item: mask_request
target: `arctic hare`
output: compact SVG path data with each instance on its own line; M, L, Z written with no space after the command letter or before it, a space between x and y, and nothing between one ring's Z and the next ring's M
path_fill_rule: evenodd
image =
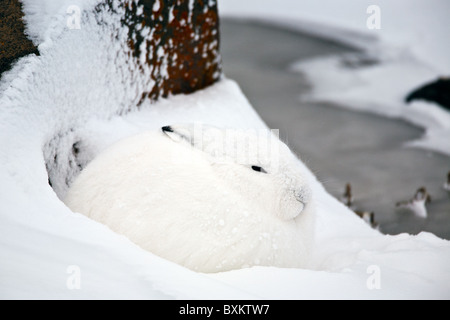
M141 134L118 142L93 160L79 175L68 192L65 201L68 207L108 226L113 230L124 235L141 247L164 258L199 272L218 272L258 265L284 267L305 267L313 235L314 207L308 181L297 159L285 144L272 134L258 134L248 131L233 131L202 126L198 131L193 125L164 127L160 130Z

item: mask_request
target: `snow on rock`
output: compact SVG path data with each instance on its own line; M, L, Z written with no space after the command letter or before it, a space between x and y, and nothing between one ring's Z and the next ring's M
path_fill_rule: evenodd
M0 96L0 268L0 298L52 298L81 299L94 298L205 299L302 298L450 298L450 243L431 234L384 236L370 227L336 199L330 196L302 163L297 163L311 175L313 194L317 203L315 252L307 269L251 268L211 275L196 273L164 260L144 250L102 225L70 211L60 200L79 166L86 164L108 146L125 137L173 123L202 122L218 126L240 128L266 128L234 81L225 79L206 89L190 95L178 95L154 103L144 102L140 109L136 108L140 90L145 83L127 64L116 48L121 44L104 37L107 30L88 23L79 31L82 35L70 32L60 32L57 37L44 37L47 23L59 23L36 10L36 22L43 30L36 29L36 37L42 39L41 56L22 59L2 81ZM53 190L48 183L48 172L52 174ZM59 165L51 166L52 161Z
M100 0L41 0L37 1L29 0L22 0L23 11L25 15L24 20L26 24L26 33L37 47L47 41L54 36L55 32L59 33L63 29L54 27L66 22L66 18L72 13L68 9L73 6L80 8L80 10L88 10L93 8Z
M428 193L425 187L420 187L417 191L412 199L407 201L403 201L396 204L397 208L406 209L410 211L416 215L416 216L424 219L427 218L428 214L427 210L426 205L431 202L431 197Z

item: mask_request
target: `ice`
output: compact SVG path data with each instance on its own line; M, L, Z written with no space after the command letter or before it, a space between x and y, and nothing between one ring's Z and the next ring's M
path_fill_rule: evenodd
M450 2L443 0L432 0L425 2L418 0L380 0L375 2L364 0L324 0L317 1L299 0L279 0L275 6L272 0L248 0L244 2L237 0L219 1L219 11L222 16L228 16L244 18L255 18L273 22L293 28L347 43L362 48L377 48L378 42L382 42L392 49L401 50L405 48L411 48L415 57L433 67L438 72L445 74L450 73L450 62L448 58L450 50L450 43L444 40L448 37L447 21L450 10ZM371 16L367 12L367 8L375 4L380 8L381 18L381 29L367 29L367 19Z
M424 2L420 0L377 1L376 5L380 8L381 29L368 29L366 22L370 15L365 11L373 2L354 0L323 0L314 2L303 0L294 1L280 0L275 7L270 0L251 0L243 3L236 0L220 1L220 11L223 16L260 19L278 25L343 43L362 50L363 54L343 57L339 56L323 57L293 65L293 69L307 77L313 89L312 94L302 99L321 101L330 101L335 105L360 111L370 112L390 117L400 118L426 129L426 133L420 140L409 142L407 146L426 148L446 154L450 154L450 113L435 104L418 102L406 106L404 99L412 90L441 76L448 76L450 72L450 43L445 40L448 36L447 20L450 9L450 1L436 0Z
M393 118L401 118L426 129L426 133L420 140L408 142L409 146L422 147L450 155L450 113L439 106L430 103L419 101L407 106L403 99L413 89L421 85L424 79L431 79L434 75L433 69L419 63L413 58L407 55L399 57L387 59L373 66L356 68L349 68L343 63L348 60L348 56L334 56L316 59L293 64L292 69L306 76L313 86L311 93L300 98L304 101L329 101L344 108L374 113Z

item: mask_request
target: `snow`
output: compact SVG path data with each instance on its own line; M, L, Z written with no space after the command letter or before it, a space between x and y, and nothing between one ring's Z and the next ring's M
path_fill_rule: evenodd
M397 1L381 0L375 3L380 9L380 29L369 29L366 24L371 14L366 12L369 6L375 4L371 1L349 0L294 1L288 0L278 1L276 7L270 0L252 0L244 2L235 0L227 0L220 3L220 11L223 16L261 19L279 25L343 43L360 49L363 53L340 56L319 57L310 61L294 62L292 69L300 73L309 80L313 88L311 93L301 97L302 101L325 101L346 108L404 119L425 129L425 134L420 140L407 143L408 146L426 148L446 154L450 154L450 113L435 104L414 101L410 106L405 104L404 97L414 89L441 76L448 76L450 72L450 44L447 40L449 30L447 21L450 10L450 2L443 0L422 1L418 0L401 0Z
M153 9L151 9L155 12L158 12L160 9L160 2L161 1L157 0L154 2Z
M81 30L67 30L64 19L65 10L59 10L54 1L45 0L38 6L36 1L25 1L29 26L40 43L41 55L25 57L2 79L0 95L0 238L0 299L248 299L349 298L364 299L425 298L450 299L450 243L431 234L385 236L374 230L326 192L320 183L314 178L312 188L317 201L316 246L308 269L290 269L257 267L216 274L200 274L171 263L143 250L106 227L68 209L60 200L66 190L64 180L73 178L78 171L70 162L74 142L79 142L80 156L87 162L116 141L134 134L173 123L202 121L213 125L246 128L264 128L265 124L255 112L234 81L225 78L209 88L194 94L173 96L153 104L145 103L136 109L136 95L146 84L146 75L135 73L119 52L123 49L121 41L106 37L114 28L98 28L86 11ZM80 289L73 288L71 280L73 270L80 270ZM54 190L48 185L47 165L57 186ZM114 25L115 17L105 17ZM51 165L57 153L57 165Z
M35 45L39 45L55 36L57 32L61 32L61 28L54 28L73 14L69 9L74 6L80 8L80 11L92 9L100 0L42 0L38 1L28 0L23 0L22 2L25 15L24 20L26 24L26 32L33 41Z

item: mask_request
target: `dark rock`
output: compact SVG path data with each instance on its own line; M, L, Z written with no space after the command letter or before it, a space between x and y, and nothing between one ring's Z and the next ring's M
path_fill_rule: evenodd
M12 64L20 58L30 54L34 54L39 55L38 49L33 44L31 40L29 40L25 34L25 28L23 20L23 15L21 3L17 0L1 0L0 7L0 76L11 68Z
M406 102L409 103L415 100L423 100L435 103L443 107L448 110L450 110L450 78L440 78L437 80L426 84L421 87L416 89L408 95L405 99Z

